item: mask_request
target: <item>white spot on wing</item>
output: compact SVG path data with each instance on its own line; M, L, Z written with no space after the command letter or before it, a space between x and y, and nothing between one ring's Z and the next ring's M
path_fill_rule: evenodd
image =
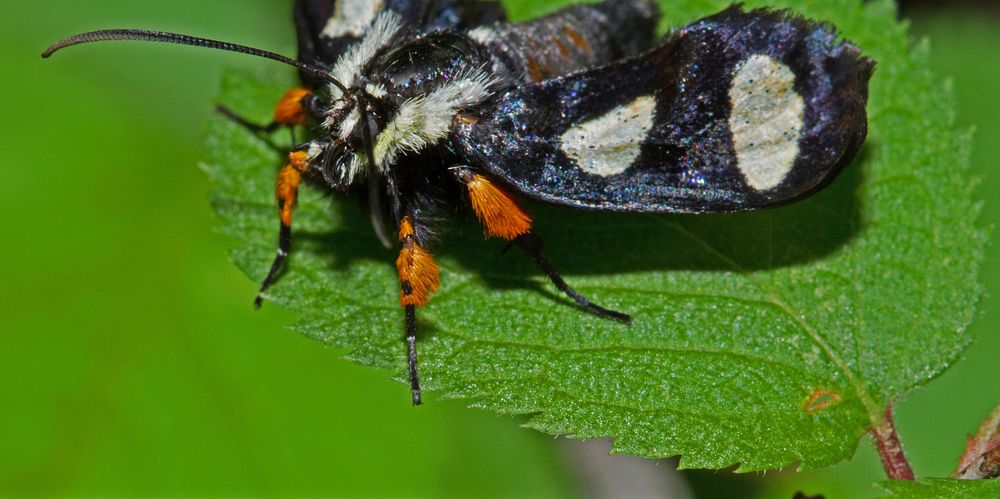
M570 128L561 137L561 150L586 172L604 177L619 174L631 166L641 152L641 144L652 127L656 104L653 96L648 95L639 97L627 104L616 108L603 115Z
M382 7L382 0L340 0L335 3L335 11L325 26L321 34L322 37L333 38L343 36L360 37L375 18Z
M479 43L487 44L493 41L499 34L490 26L481 26L473 29L468 32L468 36Z
M792 168L799 153L799 138L803 127L804 101L794 90L795 75L789 67L765 55L758 54L748 58L737 67L729 91L731 110L729 122L737 164L748 185L758 191L773 188L779 185Z

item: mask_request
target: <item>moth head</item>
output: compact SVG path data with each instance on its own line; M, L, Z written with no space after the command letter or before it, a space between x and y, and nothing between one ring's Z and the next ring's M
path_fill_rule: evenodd
M352 87L327 103L322 127L332 150L321 163L324 178L331 187L338 189L346 189L369 173L369 165L368 158L373 156L375 141L385 126L387 116L391 115L393 111L381 98L366 92L362 87Z
M396 15L389 12L376 19L363 39L347 49L331 70L331 76L348 84L346 91L334 86L328 89L330 98L322 126L333 143L343 143L348 158L337 160L337 170L332 176L338 186L349 185L370 172L380 174L391 168L401 155L415 153L436 143L446 136L453 117L459 110L486 98L491 81L482 69L486 60L479 45L466 35L452 32L437 32L409 37L396 23Z
M304 73L328 84L328 101L319 105L325 109L323 127L327 134L329 147L323 155L323 170L328 182L335 188L345 188L367 173L384 174L402 154L417 152L438 142L446 136L455 113L488 98L493 81L483 69L487 65L480 46L465 34L445 32L414 34L406 29L400 16L389 9L378 15L360 40L349 46L331 69L292 59L272 52L237 44L173 33L133 29L100 30L71 36L52 44L41 56L46 57L67 46L98 41L125 40L170 43L237 52L273 60L296 67Z

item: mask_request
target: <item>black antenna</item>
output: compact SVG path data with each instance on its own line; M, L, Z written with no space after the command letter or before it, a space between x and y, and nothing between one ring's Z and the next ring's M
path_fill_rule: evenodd
M297 68L311 75L331 83L340 89L344 94L348 92L347 88L326 71L320 68L275 53L238 44L174 33L135 29L110 29L82 33L60 40L49 47L41 54L42 58L47 58L60 49L73 45L92 42L118 40L129 40L171 43L229 51L261 57L277 61Z

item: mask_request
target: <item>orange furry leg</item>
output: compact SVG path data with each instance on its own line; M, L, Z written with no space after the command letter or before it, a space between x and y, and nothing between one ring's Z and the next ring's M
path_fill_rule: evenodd
M279 172L275 184L275 190L279 213L280 224L278 249L269 271L262 283L254 302L255 307L259 308L262 303L262 294L268 289L280 270L291 249L291 228L293 211L297 202L298 190L303 174L308 168L308 154L304 151L294 151L288 155L289 161Z
M407 336L408 356L412 401L414 405L421 405L421 392L417 367L415 307L428 304L431 295L440 285L440 271L431 254L417 243L413 225L408 217L404 217L400 224L399 238L403 245L396 262L400 283L400 304L404 307Z

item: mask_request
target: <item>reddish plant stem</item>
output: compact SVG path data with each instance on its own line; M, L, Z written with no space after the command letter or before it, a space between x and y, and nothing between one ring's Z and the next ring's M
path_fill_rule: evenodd
M870 431L876 444L879 455L888 478L894 480L914 480L915 476L909 464L904 452L892 418L893 407L891 403L885 410L882 423L873 427Z

